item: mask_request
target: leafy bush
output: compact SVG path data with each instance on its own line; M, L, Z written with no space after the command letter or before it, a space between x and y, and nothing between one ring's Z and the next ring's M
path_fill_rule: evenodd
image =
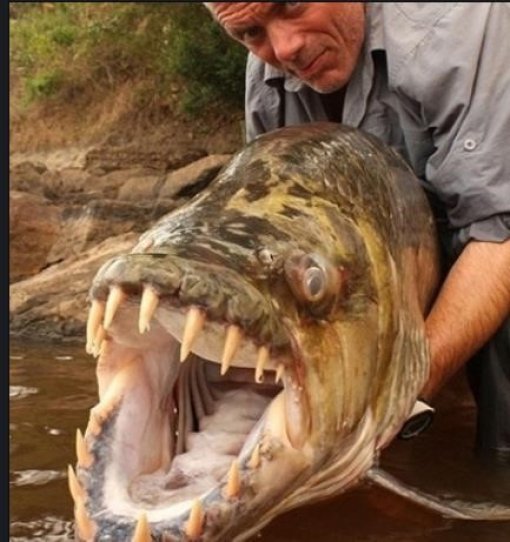
M241 101L244 93L244 68L246 57L245 49L228 38L219 25L215 23L199 4L193 4L175 11L171 21L170 35L172 36L167 53L163 58L164 62L163 71L169 74L176 73L182 76L189 84L189 91L185 104L189 108L200 108L211 100L220 98L231 101ZM199 20L200 26L196 27Z
M144 89L149 89L153 97L145 97L146 104L169 95L172 82L179 81L184 88L181 98L181 106L188 111L199 111L211 103L218 100L241 106L244 92L244 69L246 54L243 48L226 36L201 3L112 2L104 3L42 3L11 3L10 34L10 50L11 70L15 70L24 85L25 100L49 99L75 95L84 89L115 89L117 85L131 81L145 81Z
M35 99L54 95L61 83L61 78L58 72L54 71L47 73L40 70L35 75L26 81L26 91L28 100L32 101Z

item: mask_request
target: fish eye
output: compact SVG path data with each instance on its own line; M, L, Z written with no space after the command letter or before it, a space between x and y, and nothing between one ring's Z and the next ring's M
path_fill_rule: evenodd
M334 302L341 287L341 282L339 274L335 266L326 257L316 253L307 253L297 250L292 253L286 255L283 265L283 269L286 280L298 304L306 308L313 317L320 317L327 313Z
M312 266L305 271L303 277L303 291L308 300L312 302L320 299L324 295L326 287L326 277L323 269L317 266Z

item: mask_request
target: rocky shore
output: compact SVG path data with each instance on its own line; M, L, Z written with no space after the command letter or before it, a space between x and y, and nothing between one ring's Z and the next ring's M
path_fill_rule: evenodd
M206 187L230 158L231 154L209 154L202 148L191 145L184 149L163 149L144 151L134 146L71 149L30 155L12 153L10 159L10 257L9 261L10 283L10 337L49 341L83 342L88 311L87 293L93 276L104 261L117 254L129 251L140 235L162 216L179 206Z

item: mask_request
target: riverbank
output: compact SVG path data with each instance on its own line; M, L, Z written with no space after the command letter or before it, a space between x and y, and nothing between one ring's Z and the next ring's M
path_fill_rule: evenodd
M229 115L219 114L215 117L222 125L205 127L198 123L179 123L175 119L142 136L121 138L113 132L100 143L56 148L12 150L10 157L10 332L13 337L49 341L83 342L88 309L87 292L94 274L104 261L117 254L129 251L140 235L165 214L176 208L207 186L221 168L242 145L241 119L238 112Z

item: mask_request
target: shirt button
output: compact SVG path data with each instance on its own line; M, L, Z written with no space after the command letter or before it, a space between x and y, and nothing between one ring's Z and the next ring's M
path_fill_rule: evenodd
M471 151L475 149L477 145L476 141L473 139L469 138L464 141L464 145L463 146L466 151Z

